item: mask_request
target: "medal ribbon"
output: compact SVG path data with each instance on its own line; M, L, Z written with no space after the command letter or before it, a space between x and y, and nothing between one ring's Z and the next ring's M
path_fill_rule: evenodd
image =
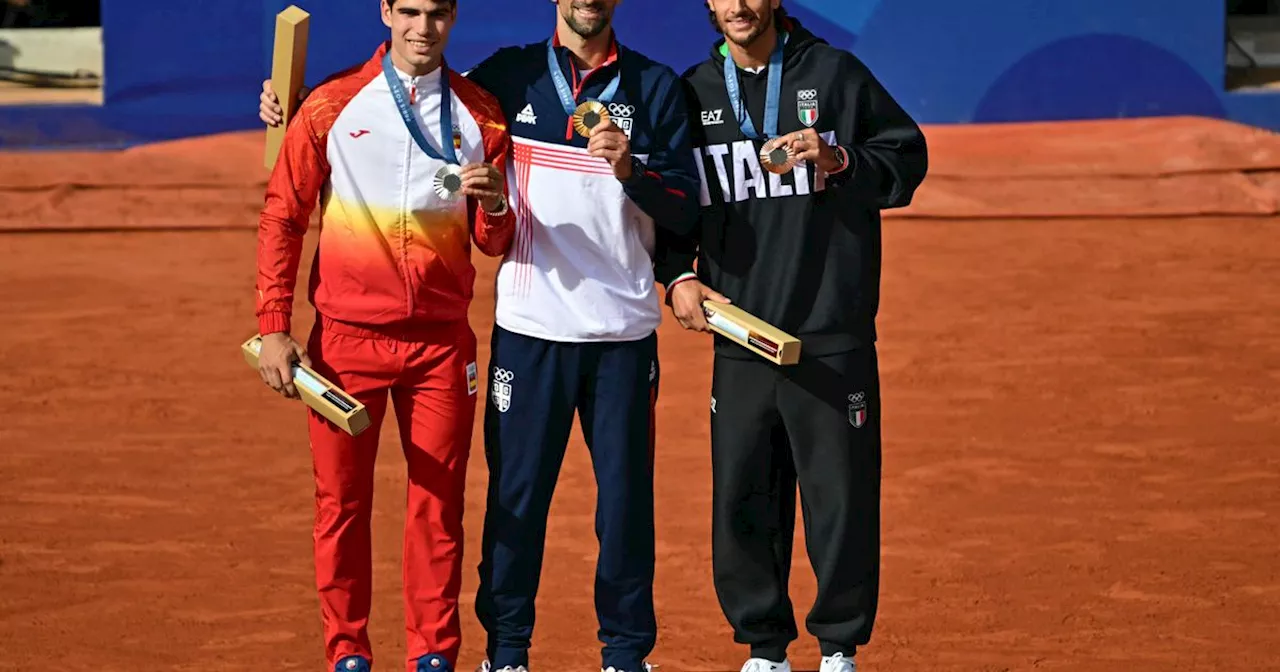
M452 137L452 120L451 97L447 66L441 62L441 110L440 114L442 147L444 151L443 156L429 144L417 122L410 105L406 91L395 70L389 51L383 60L383 70L402 119L416 144L430 157L451 164L459 164Z
M572 124L572 118L577 106L576 98L564 75L555 51L555 38L553 37L547 42L547 56L549 69L564 111L570 118L570 124ZM621 66L597 101L606 105L610 103L616 94L620 84Z
M784 45L786 41L783 34L779 33L776 47L771 56L768 68L767 95L764 124L765 140L777 137L778 128L779 106ZM754 141L759 135L741 97L737 66L730 55L725 55L724 77L729 98L743 134Z

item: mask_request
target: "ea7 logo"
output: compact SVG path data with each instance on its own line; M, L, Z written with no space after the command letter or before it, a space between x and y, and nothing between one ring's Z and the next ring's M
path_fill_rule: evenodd
M723 109L717 109L715 110L703 110L701 113L701 122L703 126L708 126L719 125L723 123Z

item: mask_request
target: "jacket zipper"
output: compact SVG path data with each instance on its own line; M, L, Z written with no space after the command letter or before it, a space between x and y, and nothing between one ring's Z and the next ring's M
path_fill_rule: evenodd
M412 276L408 256L409 196L408 192L415 146L412 136L406 127L405 132L406 145L405 166L400 186L401 190L400 225L399 230L402 273L404 277L406 308L406 319L411 318L413 314L413 297ZM415 102L411 109L416 109L416 82L410 81L410 100Z

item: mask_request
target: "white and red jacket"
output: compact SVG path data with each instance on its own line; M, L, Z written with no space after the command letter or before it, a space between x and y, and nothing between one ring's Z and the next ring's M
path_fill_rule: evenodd
M270 178L258 233L257 312L261 334L288 331L304 236L317 201L321 209L319 242L309 284L309 299L322 316L349 323L386 326L465 319L473 293L475 270L470 258L472 242L487 256L503 256L512 244L516 219L510 208L498 216L487 214L475 199L467 198L449 204L433 191L433 178L444 163L425 154L416 144L402 120L381 66L388 44L383 44L368 62L329 78L309 95L289 125L281 151ZM397 71L426 140L438 150L443 142L453 142L461 163L485 162L505 174L512 147L503 115L494 96L455 72L448 71L454 123L452 137L440 137L441 68L427 75L413 77Z
M546 41L501 49L469 72L468 77L494 94L510 124L513 148L508 187L519 222L511 251L503 261L496 280L496 324L507 331L554 342L613 342L638 340L655 331L661 320L661 308L653 272L653 252L664 236L689 234L698 220L698 168L692 148L690 123L682 82L674 70L614 41L608 58L599 67L583 73L576 68L567 49L554 39L552 44L557 64L577 102L600 97L614 77L619 77L619 89L607 106L611 119L629 138L630 152L645 165L627 184L619 180L608 162L587 152L588 140L574 133L552 77Z

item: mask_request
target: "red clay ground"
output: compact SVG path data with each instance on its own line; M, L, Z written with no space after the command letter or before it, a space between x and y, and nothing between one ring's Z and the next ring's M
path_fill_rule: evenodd
M884 568L881 614L872 646L859 656L866 671L1169 670L1253 671L1274 669L1280 619L1280 343L1275 336L1280 304L1280 247L1276 218L1039 220L887 220L881 354L884 394ZM273 396L243 362L237 345L252 332L253 231L0 234L0 387L7 400L0 436L0 656L15 670L322 670L318 617L310 560L312 484L301 406ZM708 344L667 321L660 332L665 384L660 397L658 461L660 672L737 670L743 657L721 619L709 577ZM576 434L554 503L534 654L536 669L598 669L591 600L593 483L585 450ZM393 423L387 423L379 466L374 528L376 586L372 633L381 661L397 663L404 653L398 566L404 479ZM485 473L477 448L469 479L464 670L479 661L481 634L471 610ZM29 199L30 228L48 227L48 212L84 196L109 204L110 190L7 191ZM116 197L115 215L163 219L154 209L174 193L136 191ZM484 345L491 322L492 262L484 263L472 316ZM813 584L799 535L793 584L800 618L811 603ZM43 157L2 157L0 184L19 183ZM253 212L253 200L234 190L215 218ZM798 669L816 669L816 647L805 637L792 650ZM169 215L187 224L197 218L190 209Z

